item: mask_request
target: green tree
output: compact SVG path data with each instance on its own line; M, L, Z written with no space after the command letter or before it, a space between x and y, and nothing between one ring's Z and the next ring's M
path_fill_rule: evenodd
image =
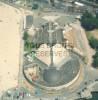
M89 40L89 42L90 46L94 49L98 49L98 40L93 37L92 36Z
M25 51L31 51L32 47L32 44L29 40L29 36L27 31L25 31L24 34L23 38L24 40L24 47Z
M94 60L93 61L92 65L96 68L98 68L98 51L97 53L98 47L98 40L93 37L92 36L89 40L90 45L94 50L95 48L96 52L94 56L93 57Z
M27 31L25 31L24 34L23 38L26 42L27 41L29 36Z
M98 12L96 12L96 18L98 18Z
M98 54L96 58L94 58L93 65L95 68L98 68Z
M93 57L93 58L97 58L98 56L98 52L96 52L94 56Z
M98 15L94 16L90 13L87 11L82 15L80 22L81 20L81 24L86 30L90 31L88 30L94 30L92 29L98 28L98 20L97 16Z
M32 9L38 9L39 7L40 6L36 3L35 2L32 6Z

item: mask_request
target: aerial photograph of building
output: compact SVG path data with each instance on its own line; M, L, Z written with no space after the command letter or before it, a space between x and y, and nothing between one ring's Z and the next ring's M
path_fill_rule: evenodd
M98 0L0 0L0 100L98 100Z

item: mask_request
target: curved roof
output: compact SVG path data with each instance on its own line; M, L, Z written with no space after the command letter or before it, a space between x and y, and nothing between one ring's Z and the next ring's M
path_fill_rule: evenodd
M57 70L54 68L50 68L45 70L44 69L43 79L48 83L52 85L58 84L59 81L60 83L60 79L62 76L61 71Z
M40 60L35 59L37 60L33 62L36 62L40 68L39 72L38 70L39 76L37 83L36 83L36 81L32 81L35 83L34 84L39 84L41 86L51 87L55 87L67 84L73 80L78 74L80 69L80 61L82 64L82 62L79 57L79 56L71 52L70 51L69 57L66 58L61 61L63 62L59 62L61 63L57 65L55 64L50 64L50 66L48 66L45 64L41 62L40 64Z
M51 86L49 87L53 86L51 87L55 86L58 86L66 84L73 80L77 75L79 71L80 67L80 64L77 56L73 54L71 56L71 60L70 58L67 62L65 61L66 62L62 64L59 70L56 69L56 67L50 67L49 69L45 69L43 72L43 76L44 84L42 85Z

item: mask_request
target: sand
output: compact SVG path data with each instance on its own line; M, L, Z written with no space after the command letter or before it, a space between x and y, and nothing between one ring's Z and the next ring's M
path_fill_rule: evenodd
M7 5L3 4L0 3L0 93L4 91L5 91L10 88L15 87L18 85L18 77L19 67L19 63L20 47L20 34L19 29L20 25L21 13L16 9Z

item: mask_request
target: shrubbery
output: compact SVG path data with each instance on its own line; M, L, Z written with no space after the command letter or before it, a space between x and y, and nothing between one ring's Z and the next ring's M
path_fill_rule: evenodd
M92 65L96 68L98 68L98 40L93 37L92 36L89 40L90 45L94 50L95 48L96 52L94 56L93 57L94 59Z
M30 36L29 36L27 31L25 31L24 34L23 38L24 42L24 47L25 51L32 51L32 49L38 49L42 43L35 43L32 41L30 41Z
M39 7L37 3L36 3L32 5L32 9L38 9L38 7Z
M91 30L98 28L98 14L95 15L97 16L94 16L90 13L87 11L82 15L80 22L81 20L81 24L85 29L86 30L88 31Z
M29 36L27 31L25 31L24 34L23 38L24 42L24 47L25 51L30 51L32 48L32 44L29 40Z
M93 63L92 63L95 68L98 68L98 52L95 52L97 53L93 56L94 60Z
M81 24L85 30L89 31L95 29L97 29L98 27L98 13L94 16L90 13L89 12L85 12L82 16L80 22L81 20ZM92 37L89 38L89 43L92 48L96 50L96 52L94 56L93 57L94 59L92 65L96 68L98 68L98 40L96 38Z
M93 37L92 36L89 40L89 42L90 46L94 49L98 49L98 40Z

